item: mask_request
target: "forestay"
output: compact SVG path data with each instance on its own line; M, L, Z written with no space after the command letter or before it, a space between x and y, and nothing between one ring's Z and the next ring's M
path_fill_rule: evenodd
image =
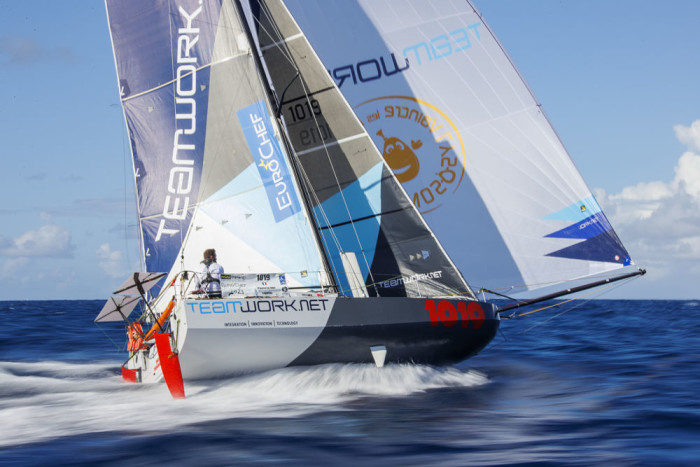
M525 83L484 20L469 2L462 0L431 2L420 0L360 0L354 1L286 0L287 5L336 84L354 110L408 194L459 269L472 285L491 287L524 284L531 290L570 279L616 271L632 261ZM295 103L284 108L284 116L296 122Z

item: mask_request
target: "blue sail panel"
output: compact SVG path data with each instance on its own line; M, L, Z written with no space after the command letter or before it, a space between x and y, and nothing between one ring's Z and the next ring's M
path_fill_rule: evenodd
M623 266L627 266L631 264L630 256L622 244L614 233L611 231L585 240L568 247L550 253L546 256L579 260L613 263Z
M358 219L377 215L381 210L381 186L379 182L382 174L383 164L377 164L356 180L315 208L318 227L323 228L345 222L349 218Z
M602 212L602 210L593 196L590 196L573 203L566 207L543 218L547 220L558 220L576 222L588 217Z
M326 229L321 230L322 239L330 262L333 267L333 272L339 293L350 295L351 287L342 266L342 261L338 245L343 245L343 252L363 252L362 256L357 253L359 267L365 282L368 282L370 267L366 260L372 260L375 255L376 240L380 231L377 219L374 218L359 222L353 226L349 224L336 227L332 230ZM351 247L357 245L356 249Z
M185 217L174 224L169 224L169 229L163 232L160 218L147 218L141 220L141 226L143 234L143 244L147 270L152 271L169 271L172 267L173 263L177 260L177 254L181 246L187 231L186 226L189 226L192 220L192 211L187 211Z
M221 0L107 0L107 11L122 98L126 98L146 92L171 81L178 77L182 78L194 69L210 63L221 4Z
M206 124L209 98L210 65L221 3L215 0L163 0L151 2L107 0L107 8L122 101L130 138L137 188L138 208L142 232L146 269L152 271L169 270L176 259L192 218L190 210L198 203L206 136Z
M369 280L370 268L375 256L377 241L379 237L381 216L379 214L381 207L381 184L376 182L381 178L383 164L378 164L365 174L336 194L314 208L314 212L330 262L338 267L333 268L335 277L341 293L349 293L350 285L345 275L339 267L342 263L339 249L340 245L344 252L355 252L358 258L358 264L365 280ZM353 225L348 221L353 218Z
M612 230L612 227L607 218L602 212L599 212L565 228L547 235L545 237L556 238L588 239L605 233Z
M206 135L205 126L209 96L207 87L186 100L178 100L174 83L124 102L125 115L130 132L139 200L139 213L141 217L163 216L166 229L172 223L168 220L180 220L178 216L184 217L183 211L197 203ZM209 68L199 71L198 80L203 83L208 83Z

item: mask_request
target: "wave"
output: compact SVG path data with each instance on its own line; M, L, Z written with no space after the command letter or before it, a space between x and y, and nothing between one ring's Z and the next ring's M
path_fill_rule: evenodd
M341 364L288 368L224 380L197 382L186 385L187 399L172 400L164 384L147 385L123 383L113 363L75 363L45 361L41 362L0 362L0 417L4 420L0 446L12 446L49 439L88 433L118 431L144 433L197 423L235 418L295 417L326 410L348 410L347 401L369 396L383 397L403 396L440 388L474 387L488 383L488 378L480 372L453 368L438 368L422 365L388 365L380 369L368 364Z

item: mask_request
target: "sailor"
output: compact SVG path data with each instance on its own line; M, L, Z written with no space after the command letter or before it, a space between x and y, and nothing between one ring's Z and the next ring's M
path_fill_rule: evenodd
M198 290L194 292L205 294L209 298L221 298L221 288L220 281L221 275L224 271L223 267L217 263L216 252L214 249L208 249L204 251L202 263L202 270L197 276Z

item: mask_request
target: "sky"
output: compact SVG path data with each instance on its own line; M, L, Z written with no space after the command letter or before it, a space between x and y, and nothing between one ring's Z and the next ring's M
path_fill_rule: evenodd
M693 0L652 1L636 0L474 0L475 3L541 103L552 124L636 263L648 270L647 275L597 298L700 299L700 52L700 2ZM0 300L105 299L132 272L140 269L131 163L103 1L97 0L24 0L20 2L0 1L0 139L0 287Z

